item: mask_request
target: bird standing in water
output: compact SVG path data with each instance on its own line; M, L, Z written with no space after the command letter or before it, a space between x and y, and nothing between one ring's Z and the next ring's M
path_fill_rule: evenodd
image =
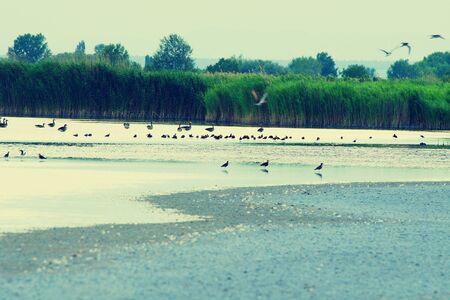
M229 161L226 161L225 163L220 166L223 168L227 168L229 164Z
M316 171L317 171L321 170L323 167L323 163L319 163L321 164L314 169Z
M269 164L269 160L267 160L267 161L260 164L261 167L268 167Z

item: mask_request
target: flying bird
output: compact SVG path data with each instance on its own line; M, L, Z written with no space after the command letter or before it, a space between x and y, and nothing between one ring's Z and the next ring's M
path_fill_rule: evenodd
M408 55L410 55L412 47L411 49L411 47L408 42L402 42L400 46L400 48L403 47L407 47L408 49Z
M430 39L445 39L442 35L438 34L432 34L434 35L430 35Z
M382 50L383 54L384 52L386 57L391 55L392 53L392 51L388 51L383 49L379 49L381 52Z
M220 166L223 168L227 168L229 164L229 161L226 161L225 163Z
M267 103L267 101L268 93L264 93L262 97L260 99L258 96L255 90L252 90L252 94L254 98L257 103L255 103L256 106L260 106L265 103Z

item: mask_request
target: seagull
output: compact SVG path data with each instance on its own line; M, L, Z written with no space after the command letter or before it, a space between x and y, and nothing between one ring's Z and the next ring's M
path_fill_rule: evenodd
M2 157L6 158L10 157L9 156L10 151L9 153L9 151Z
M46 157L40 154L38 155L39 159L43 160L48 158L46 158Z
M56 123L55 124L55 119L53 119L52 122L47 124L49 127L54 127Z
M205 130L209 132L213 132L215 129L214 130L214 125L212 125L212 127L205 128Z
M269 160L267 160L267 161L260 164L261 167L268 167L269 164Z
M45 127L45 123L41 124L38 124L34 126L37 128L44 128Z
M400 46L401 47L407 47L408 49L408 55L410 55L411 51L411 47L408 42L402 42Z
M438 34L432 34L434 35L430 35L430 39L445 39L442 35Z
M21 156L25 156L26 155L26 151L21 149L20 150L20 154Z
M392 53L392 51L388 51L383 49L378 49L381 51L386 54L384 55L387 57L391 55Z
M258 100L258 96L255 90L252 90L252 94L255 99L255 101L257 101L258 102L254 104L257 106L260 106L266 103L267 103L267 101L268 93L264 93L262 97L259 99Z
M227 168L229 164L229 161L226 161L225 163L220 166L223 168Z
M65 132L67 129L67 124L64 124L64 126L58 128L58 131L63 132Z
M323 163L319 163L321 164L314 169L316 171L317 171L322 169L323 167Z

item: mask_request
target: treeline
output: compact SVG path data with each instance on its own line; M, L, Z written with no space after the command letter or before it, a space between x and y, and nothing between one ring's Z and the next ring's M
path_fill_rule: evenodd
M169 120L219 123L306 127L387 128L422 129L450 129L450 84L445 82L401 81L359 81L322 77L318 78L289 75L276 76L259 74L202 73L198 72L166 71L150 72L130 67L114 66L104 63L73 63L43 62L33 64L2 60L0 64L0 115L81 118L94 118L165 121ZM252 90L260 97L267 92L269 100L264 105L256 106Z

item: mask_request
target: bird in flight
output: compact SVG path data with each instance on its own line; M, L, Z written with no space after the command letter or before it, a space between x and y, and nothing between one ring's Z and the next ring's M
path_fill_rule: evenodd
M392 53L392 51L388 51L383 49L378 49L381 51L386 54L384 55L387 57L391 55Z
M407 47L408 49L408 55L410 55L412 47L411 49L411 47L408 42L402 42L400 46L400 48L403 47Z
M430 39L445 39L442 35L438 34L432 34L434 35L430 35Z
M259 98L255 90L251 90L253 91L251 92L254 98L257 103L255 103L256 106L260 106L265 103L267 103L267 98L268 94L266 93L265 92L261 98Z

